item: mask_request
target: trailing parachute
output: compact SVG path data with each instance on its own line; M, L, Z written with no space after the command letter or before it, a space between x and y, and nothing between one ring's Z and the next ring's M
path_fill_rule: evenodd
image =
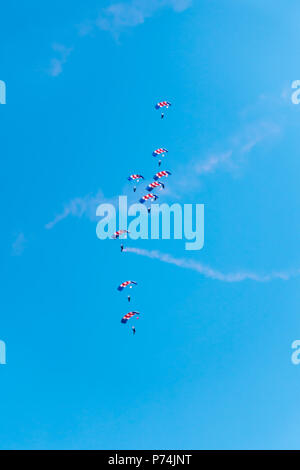
M140 314L140 313L136 311L133 311L128 313L121 319L121 323L125 324L133 317ZM136 317L137 319L140 317Z
M172 174L170 173L172 172L164 170L162 171L161 171L155 174L153 178L154 178L155 182L156 181L163 177L167 177Z

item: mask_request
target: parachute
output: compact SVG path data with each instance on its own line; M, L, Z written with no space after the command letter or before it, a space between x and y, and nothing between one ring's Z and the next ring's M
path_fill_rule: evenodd
M121 319L121 323L126 324L128 321L129 320L136 315L139 315L139 312L135 311L133 311L128 313ZM138 317L137 318L138 320Z
M171 105L171 103L167 101L162 101L160 102L155 105L155 109L157 110L165 108L168 109ZM162 111L161 115L161 119L165 118L164 117L164 113Z
M159 156L161 157L165 157L165 154L168 153L168 150L164 148L159 148L154 151L153 151L152 155L155 157ZM161 162L161 158L158 162L159 166L161 166L162 160Z
M155 151L153 151L152 155L155 157L159 155L164 156L165 153L168 153L168 150L164 148L160 148L156 149Z
M135 192L137 188L136 187L136 183L139 183L141 179L142 180L145 178L142 175L138 174L133 174L129 176L128 179L129 182L133 182L134 184L133 191Z
M140 199L139 202L142 204L149 200L154 200L158 199L158 196L151 193L147 194Z
M156 188L161 187L159 188L164 189L165 185L162 183L157 181L153 181L155 182L150 183L146 188L147 191L151 191Z
M132 287L132 285L136 285L138 284L134 281L126 281L119 285L117 289L119 291L124 291L122 290L128 286L130 286L131 289Z
M162 171L161 171L155 174L153 178L154 178L155 182L156 181L161 178L163 177L167 177L172 174L168 171L164 171L166 170Z
M118 239L121 235L125 234L129 234L129 231L125 230L120 230L116 232L112 235L111 239L112 238L113 239Z
M141 175L137 174L132 174L134 175L130 175L128 178L128 181L134 181L138 182L142 179L143 179L145 178Z
M168 108L171 106L171 103L167 101L160 101L162 102L158 102L155 106L155 109L158 110L165 107Z

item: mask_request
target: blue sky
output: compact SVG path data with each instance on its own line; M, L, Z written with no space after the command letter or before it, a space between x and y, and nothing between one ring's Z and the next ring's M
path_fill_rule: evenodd
M1 188L2 195L0 337L7 344L7 364L0 367L1 394L0 405L1 422L0 441L1 449L165 449L300 448L298 395L300 370L291 363L291 343L300 336L299 307L299 131L300 108L290 102L292 80L300 79L299 2L246 0L166 0L113 2L96 0L30 1L25 4L13 0L0 7L0 78L7 84L7 105L0 106L2 171ZM129 247L145 251L120 254L116 242L97 240L95 206L127 192L126 176L139 171L151 178L157 167L150 154L155 146L169 147L168 167L172 172L166 202L205 203L205 246L200 252L186 252L183 241L128 241ZM116 292L117 284L131 278L140 283L134 294L134 307L143 312L135 337L119 321L128 310L127 300ZM175 103L163 122L155 112L153 105L162 98ZM202 266L210 269L203 276Z

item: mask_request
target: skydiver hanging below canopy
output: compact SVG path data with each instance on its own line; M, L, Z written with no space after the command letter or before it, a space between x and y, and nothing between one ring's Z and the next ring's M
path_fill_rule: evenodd
M162 110L161 117L161 119L163 119L165 115L163 111L164 108L168 109L171 105L171 103L167 101L162 101L160 102L155 105L155 109L159 110L160 109Z
M159 148L153 151L152 155L154 156L152 157L162 156L160 157L165 157L166 153L168 153L168 150L166 148L160 147L162 148ZM162 161L161 159L158 161L158 165L161 166Z
M129 231L125 230L120 230L116 232L112 235L112 237L110 238L115 239L119 239L121 235L128 234L129 234ZM122 243L120 246L121 251L122 253L124 249L124 245Z
M136 329L133 325L132 327L133 335L137 334L136 333Z
M134 281L126 281L124 282L118 286L117 290L119 291L123 291L125 288L129 287L129 289L132 289L133 286L138 284ZM127 297L129 303L131 299L131 296L129 295Z
M152 202L154 200L155 202L158 198L158 196L154 194L150 193L148 194L147 194L140 199L139 202L142 204L146 203L148 201ZM147 208L149 214L151 211L151 206Z
M144 177L142 175L138 174L133 174L131 175L127 178L129 182L133 182L134 183L133 190L135 192L136 192L137 186L135 185L141 181L139 180L144 180Z

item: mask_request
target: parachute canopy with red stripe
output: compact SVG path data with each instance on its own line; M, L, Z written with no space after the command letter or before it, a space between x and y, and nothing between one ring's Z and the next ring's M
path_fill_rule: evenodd
M164 171L166 170L162 171L161 171L155 174L153 178L154 178L155 182L156 181L161 178L164 177L169 177L167 176L171 175L170 171Z
M136 315L139 315L139 312L135 311L133 311L128 313L121 319L121 323L126 324L128 321L129 320Z
M158 199L158 196L151 193L147 194L140 199L139 202L142 204L149 200L154 200Z
M137 181L137 183L140 179L144 179L144 177L142 175L138 174L132 174L134 175L130 175L128 178L128 181Z
M164 107L169 108L167 107L171 106L171 103L167 101L160 101L162 102L158 102L155 106L155 110L156 108L157 110L162 108Z
M116 239L120 237L121 235L125 234L129 234L130 232L126 230L118 230L120 231L115 232L112 236L111 238Z
M132 285L136 285L138 284L134 281L126 281L121 284L120 285L117 289L117 290L121 291L128 286L132 287Z
M164 148L160 148L156 149L155 152L154 150L152 154L153 156L157 156L159 155L163 156L163 154L168 153L168 150Z
M164 184L160 182L156 181L155 181L151 183L146 187L147 191L150 191L158 187L160 187L164 189Z

